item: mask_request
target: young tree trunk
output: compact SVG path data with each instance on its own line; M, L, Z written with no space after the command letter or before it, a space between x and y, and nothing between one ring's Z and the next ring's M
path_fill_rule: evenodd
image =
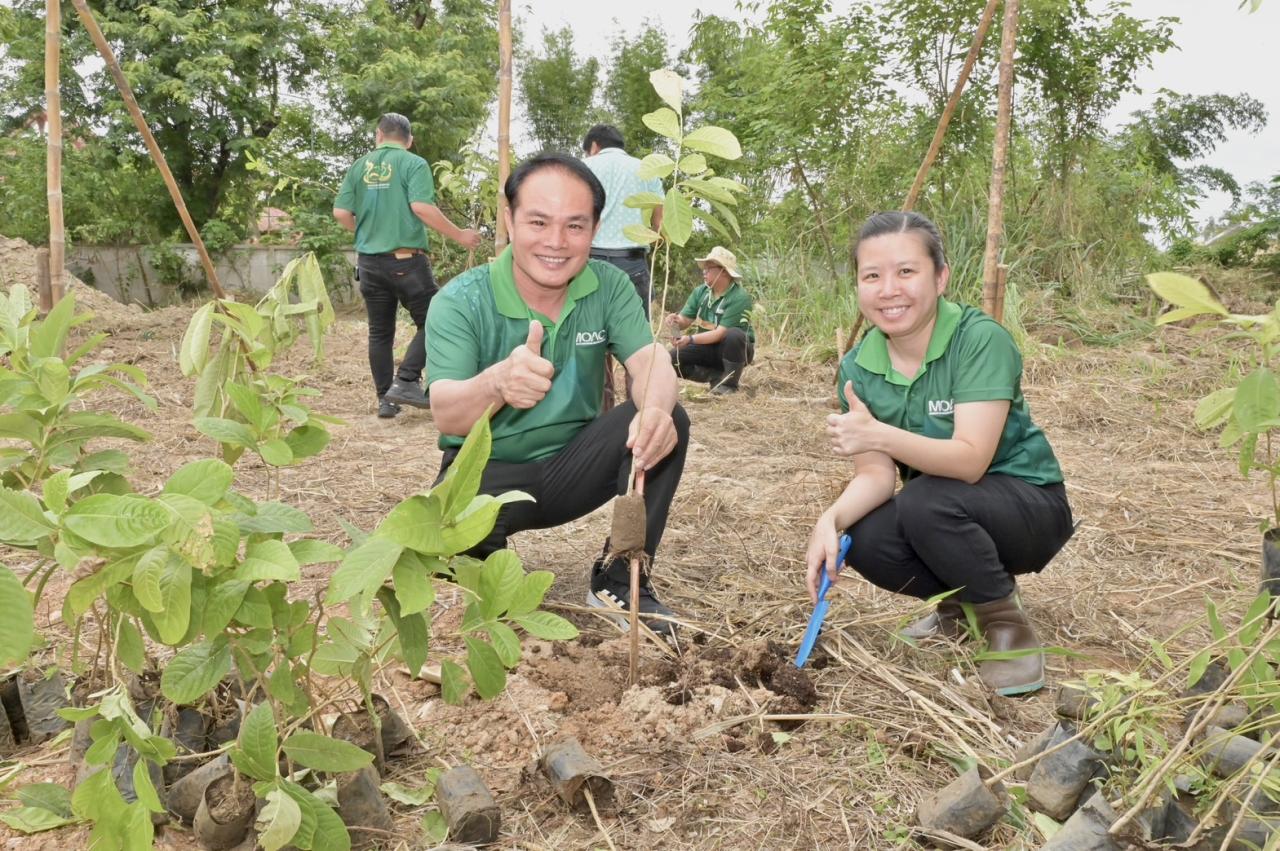
M983 310L989 314L995 315L998 285L998 269L1003 230L1003 211L1004 189L1012 111L1013 65L1020 0L1005 0L998 88L998 107L993 154L992 174L989 195L988 224L984 257L983 282Z
M71 0L82 22L98 49L121 94L122 98L162 177L187 232L198 253L208 281L215 296L219 299L227 298L221 285L209 254L191 217L165 157L148 126L138 104L111 48L105 38L85 0Z
M65 233L63 213L62 176L63 137L60 110L60 49L61 17L60 0L46 0L45 79L47 148L47 197L49 217L49 252L50 308L62 298L64 291Z
M507 205L503 189L510 171L509 132L512 86L512 48L511 5L510 0L498 0L499 32L500 44L498 140L498 198L495 246L495 253L501 252L506 246L508 239L505 213Z
M956 82L954 89L944 109L927 153L916 175L902 208L903 212L913 210L931 168L939 153L947 129L957 107L965 86L980 53L982 46L1000 0L988 0L983 12L972 43Z
M828 229L821 203L798 157L794 161L794 174L798 177L808 196L813 209L820 236L823 242L833 281L838 289L839 283L839 273L835 258L833 244Z

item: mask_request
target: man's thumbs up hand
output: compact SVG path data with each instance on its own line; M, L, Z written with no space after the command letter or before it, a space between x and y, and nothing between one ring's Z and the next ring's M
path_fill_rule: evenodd
M851 381L846 381L843 389L845 398L849 406L849 411L844 414L827 416L827 431L832 443L832 449L835 454L846 457L878 449L876 438L883 427L856 393Z
M551 386L554 375L554 365L540 354L544 336L544 328L538 320L531 320L525 344L517 346L503 362L497 377L498 390L505 404L521 409L531 408L544 398Z

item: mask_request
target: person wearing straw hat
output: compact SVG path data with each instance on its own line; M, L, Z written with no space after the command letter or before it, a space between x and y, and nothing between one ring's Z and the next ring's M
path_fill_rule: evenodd
M729 395L737 392L743 371L754 359L755 335L750 323L751 298L741 285L736 256L723 246L715 246L706 256L695 260L702 270L704 283L696 287L681 310L666 317L665 323L672 331L671 361L678 374L683 378L708 382L714 395Z
M519 531L560 526L594 511L627 489L633 469L644 471L645 551L651 564L663 535L670 507L682 474L689 438L689 418L678 403L678 384L663 346L655 341L629 277L615 266L588 257L605 196L601 183L579 159L558 152L534 156L513 170L504 187L510 246L492 262L461 273L433 300L428 314L427 361L435 424L440 433L441 478L457 457L466 435L481 417L490 416L493 449L481 477L480 492L495 495L521 490L535 499L503 504L493 531L472 553L481 557L506 546L506 537ZM587 602L625 623L630 601L628 558L611 553L608 543L592 569ZM613 353L634 381L634 399L601 413L605 352ZM672 611L657 600L646 569L641 576L637 609L652 631L673 633Z
M827 430L834 455L853 459L857 475L814 525L806 556L808 591L815 601L823 567L835 581L839 538L846 530L853 541L844 562L877 586L921 599L942 599L937 609L902 632L913 639L934 635L963 638L969 609L989 651L979 666L979 677L992 692L1007 696L1033 692L1044 685L1043 651L1018 594L1016 576L1044 569L1075 531L1060 466L1044 433L1033 422L1021 390L1022 358L1012 336L988 314L942 299L950 275L937 227L918 213L887 212L874 215L861 228L855 251L858 306L874 327L840 362L838 388L843 414L828 416ZM895 495L897 476L905 483Z

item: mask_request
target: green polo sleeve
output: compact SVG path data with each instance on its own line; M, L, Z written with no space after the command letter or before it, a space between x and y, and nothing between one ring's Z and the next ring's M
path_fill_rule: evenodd
M433 298L428 310L426 344L428 387L439 380L466 380L475 376L484 368L481 362L480 330L477 325L478 318L467 307L465 298L458 297L462 287L445 288Z
M719 323L722 327L731 328L740 328L745 330L749 328L749 316L752 306L751 298L742 287L737 286L727 300L725 306L725 310L720 316Z
M605 317L609 351L623 363L638 351L654 342L651 329L645 317L643 305L629 277L624 272L610 265L599 264L605 268L596 268L601 287L605 288L606 300Z
M434 183L429 165L422 158L414 158L406 173L406 196L411 204L419 202L423 203L434 204L436 199Z
M967 326L952 339L951 346L954 365L953 402L957 404L965 402L1011 400L1016 398L1022 370L1022 357L1012 337L1004 327L989 317L984 317Z
M335 208L353 212L357 210L356 189L356 169L354 165L347 170L334 203Z
M693 319L697 319L697 311L702 292L706 285L702 284L694 288L680 312L680 315L686 318Z
M848 413L850 405L845 393L845 384L849 381L853 381L854 391L862 399L862 378L861 371L856 367L855 360L858 349L855 345L842 359L838 370L837 385L837 394L842 413Z

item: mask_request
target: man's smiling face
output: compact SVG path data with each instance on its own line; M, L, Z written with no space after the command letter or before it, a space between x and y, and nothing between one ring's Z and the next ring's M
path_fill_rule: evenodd
M563 290L586 265L596 227L593 217L593 197L591 189L583 180L566 170L554 166L541 169L527 176L519 187L514 210L507 210L508 226L511 237L514 273L517 285L521 290L546 291Z

